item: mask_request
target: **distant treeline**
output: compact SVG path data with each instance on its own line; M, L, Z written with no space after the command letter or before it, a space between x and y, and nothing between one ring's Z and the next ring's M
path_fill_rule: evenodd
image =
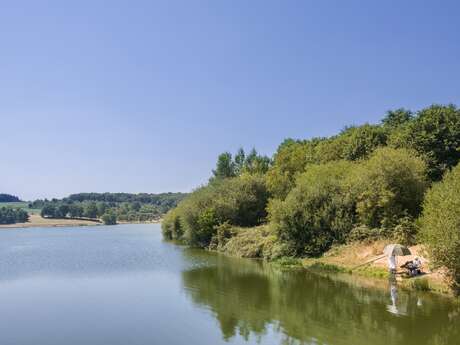
M21 200L16 196L8 194L0 194L0 202L20 202Z
M68 197L62 199L42 200L37 200L29 204L30 208L40 208L42 217L53 218L85 218L96 219L101 218L105 223L114 224L117 220L138 222L155 220L160 218L164 214L179 203L186 195L185 193L140 194L118 193L82 193L78 194L73 194Z
M150 194L152 193L140 193L136 194L128 193L84 193L72 194L62 200L67 201L77 201L81 202L86 201L95 201L111 203L121 203L126 202L130 203L137 202L144 204L160 205L164 206L168 206L175 205L177 201L182 199L186 194L182 193L170 193Z
M452 278L460 285L460 165L460 110L454 105L433 105L414 113L403 108L387 112L381 123L347 127L335 136L302 140L286 139L278 148L271 160L252 151L250 160L241 149L235 156L227 152L220 155L209 183L197 189L166 215L162 225L165 238L179 240L194 246L214 249L242 256L274 259L285 256L320 256L334 245L350 242L385 238L405 244L421 243L426 244L435 265L443 265L448 268Z
M0 224L7 224L22 223L27 222L29 218L28 213L24 210L20 209L16 209L8 207L1 207L0 210Z

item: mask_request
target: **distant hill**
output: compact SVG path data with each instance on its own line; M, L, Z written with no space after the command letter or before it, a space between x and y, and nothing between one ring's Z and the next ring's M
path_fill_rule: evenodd
M8 194L0 194L0 202L20 202L21 200L16 196Z

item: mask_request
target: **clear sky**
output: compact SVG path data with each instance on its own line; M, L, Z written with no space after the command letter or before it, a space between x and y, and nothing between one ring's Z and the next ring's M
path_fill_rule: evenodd
M285 137L304 138L334 134L346 125L377 122L387 110L400 107L416 110L433 103L460 103L460 1L310 1L306 0L118 1L29 1L11 0L0 3L0 143L1 147L0 192L13 193L25 199L59 197L76 192L145 192L188 191L207 180L220 152L254 147L270 156Z

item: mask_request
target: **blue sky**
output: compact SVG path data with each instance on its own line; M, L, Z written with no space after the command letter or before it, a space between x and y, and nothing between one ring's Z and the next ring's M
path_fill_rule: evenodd
M285 137L304 138L334 134L346 125L377 122L387 110L400 107L416 110L433 103L460 103L460 65L459 22L460 3L455 1L265 1L252 0L192 1L15 1L0 3L0 142L3 162L0 172L0 191L16 194L25 199L59 197L80 191L145 192L188 191L207 180L220 152L254 147L270 156Z

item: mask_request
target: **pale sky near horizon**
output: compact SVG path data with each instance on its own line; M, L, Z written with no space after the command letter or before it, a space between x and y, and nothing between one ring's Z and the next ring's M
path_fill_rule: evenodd
M262 153L271 155L284 138L307 138L334 134L347 125L378 122L387 110L402 107L416 110L434 103L460 105L460 20L460 1L271 1L267 0L179 1L15 1L0 2L0 105L2 161L0 172L0 192L11 193L26 199L61 197L78 192L148 192L187 191L207 181L219 152L255 147Z

